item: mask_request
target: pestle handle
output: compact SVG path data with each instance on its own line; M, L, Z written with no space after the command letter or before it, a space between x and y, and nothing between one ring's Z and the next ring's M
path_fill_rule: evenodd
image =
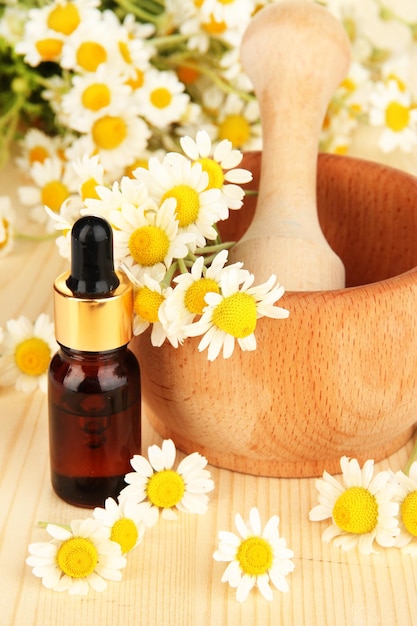
M288 291L333 289L344 288L344 268L341 261L329 246L321 230L317 216L316 191L317 157L319 137L328 104L334 92L347 73L350 61L350 44L343 26L325 9L310 2L281 2L264 7L256 14L245 32L241 46L241 59L244 70L251 80L259 102L263 136L263 153L259 194L254 218L247 232L231 251L230 261L240 260L261 280L266 280L273 272Z

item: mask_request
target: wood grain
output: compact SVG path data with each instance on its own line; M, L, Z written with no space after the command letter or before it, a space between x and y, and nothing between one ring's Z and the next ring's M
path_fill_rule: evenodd
M27 396L6 387L0 393L0 626L73 626L77 624L97 624L159 626L326 626L332 624L339 626L415 626L417 611L417 562L399 551L379 549L379 554L371 557L360 556L356 550L346 553L321 542L321 534L327 523L309 523L308 511L318 501L313 479L266 478L210 467L215 484L207 514L201 517L181 515L177 522L161 522L146 535L144 541L130 556L122 583L111 583L103 594L93 592L84 599L46 590L25 563L29 542L46 540L45 532L36 526L39 520L65 523L74 518L87 517L90 512L65 504L53 494L49 480L49 471L46 399L38 392ZM236 512L247 515L251 506L258 506L263 521L273 514L279 514L281 532L295 553L295 570L289 577L290 592L286 594L275 592L273 602L268 603L256 592L242 605L236 602L233 590L219 581L225 566L211 559L219 530L234 530L233 519ZM66 263L60 259L52 242L26 244L20 241L11 255L0 260L0 327L10 318L25 314L33 318L42 312L52 312L52 284L55 274L64 270ZM411 449L411 441L392 456L377 464L377 469L390 468L395 471L404 467ZM142 429L145 455L148 445L161 442L161 438L144 416ZM21 181L14 171L0 172L3 194Z
M144 384L143 398L151 424L164 436L171 436L184 451L199 449L213 464L235 470L269 476L312 476L321 474L324 468L335 472L342 452L360 458L382 459L402 446L411 436L417 413L417 317L415 313L417 295L417 178L393 168L353 158L324 155L318 159L318 214L324 232L345 263L348 288L339 290L286 293L279 303L291 312L287 320L260 319L256 328L257 351L243 352L237 348L229 360L218 359L209 364L206 353L198 353L198 338L187 341L180 351L168 345L153 349L148 334L135 338L133 345L141 365ZM226 239L240 239L252 218L255 204L253 196L243 210L234 213L222 227ZM254 185L260 180L260 154L246 155L245 164L255 173Z

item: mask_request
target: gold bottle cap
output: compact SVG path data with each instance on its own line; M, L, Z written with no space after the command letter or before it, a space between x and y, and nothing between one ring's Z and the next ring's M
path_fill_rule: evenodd
M71 273L67 272L56 278L54 285L54 306L55 336L59 344L71 349L90 352L100 352L115 349L125 345L129 342L132 336L133 294L132 286L124 274L116 272L120 282L119 286L107 296L94 298L77 297L68 287L66 281Z

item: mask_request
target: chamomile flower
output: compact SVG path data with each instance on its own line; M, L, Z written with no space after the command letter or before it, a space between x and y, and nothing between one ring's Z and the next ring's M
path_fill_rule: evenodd
M207 511L208 499L207 493L213 490L214 484L210 477L210 472L206 469L207 459L197 452L191 454L182 459L175 470L174 466L176 458L175 443L171 439L162 441L162 446L153 445L148 448L148 459L141 455L135 455L131 460L132 467L135 471L127 474L124 479L129 485L121 491L121 495L131 498L138 502L143 510L143 518L146 524L151 526L157 523L161 509L162 518L172 520L177 518L176 510L189 513L203 514Z
M319 504L310 511L309 516L310 521L332 520L332 525L325 530L322 536L323 541L328 542L334 539L334 546L341 546L343 550L348 550L356 545L363 554L370 554L375 551L373 547L374 542L384 547L390 547L394 545L400 531L397 518L399 507L398 503L393 501L397 487L392 481L390 471L380 471L374 476L374 460L367 460L361 469L357 460L343 456L340 461L342 473L342 483L324 471L323 478L316 480L316 486L319 493Z
M64 146L58 137L51 137L39 129L32 128L26 133L24 137L19 143L19 155L16 159L16 163L22 171L26 171L31 168L35 162L43 163L46 159L51 158L58 157Z
M232 269L221 274L220 282L220 293L206 293L205 298L207 305L200 319L196 322L187 326L185 332L187 336L194 336L203 335L198 347L201 352L208 347L208 357L210 361L215 360L222 349L224 358L229 358L233 353L236 340L242 350L256 350L256 338L254 332L256 328L258 318L265 316L280 319L287 318L290 312L273 304L284 294L284 288L277 283L274 274L265 283L253 288L254 275L246 271L243 279L242 270Z
M96 507L93 513L94 518L100 521L104 527L109 529L110 539L120 545L122 554L126 554L130 552L142 541L145 530L145 526L141 519L140 509L138 504L127 498L119 497L117 502L112 498L105 499L104 508Z
M370 97L370 101L369 120L371 125L383 127L379 142L379 146L383 152L390 152L397 148L401 149L405 152L410 152L417 144L417 103L412 101L410 92L400 87L397 80L389 80L387 84L381 82L376 85L374 90Z
M152 345L159 348L167 338L176 348L178 344L175 338L171 339L167 325L162 322L161 311L162 307L172 291L171 287L162 288L161 283L145 274L142 281L138 280L126 265L122 263L121 268L126 274L134 286L134 308L133 331L134 335L138 335L144 332L148 327L152 325L151 338ZM161 281L164 274L160 274Z
M186 257L188 250L188 246L194 242L194 236L189 233L180 232L178 222L176 218L176 202L171 198L167 198L158 209L157 205L152 206L150 200L137 207L131 204L123 204L120 211L114 211L109 214L109 219L114 228L114 248L115 258L126 262L129 266L134 267L139 279L145 274L158 280L162 270L163 274L170 266L173 259ZM126 179L132 185L138 185L137 181Z
M221 198L221 191L215 188L207 189L208 181L208 174L204 172L200 163L192 163L183 154L169 153L162 162L156 158L151 158L148 163L148 169L140 168L134 171L135 177L146 185L151 196L161 203L168 198L173 198L176 202L175 214L178 221L180 232L192 233L195 237L197 246L204 246L207 240L216 240L217 232L213 226L220 218L224 205Z
M167 300L164 309L165 316L171 332L177 335L179 340L183 341L185 337L184 327L192 323L196 316L201 316L207 304L205 298L206 294L210 292L220 293L220 281L222 273L231 269L240 269L243 264L239 263L225 267L228 256L228 250L223 250L217 254L208 268L205 267L203 256L198 257L191 267L189 272L182 273L174 278L175 287Z
M95 186L95 192L98 197L85 198L85 204L86 208L81 211L82 214L91 214L100 216L112 222L111 214L117 221L117 215L115 218L115 212L121 212L123 206L127 206L144 212L150 210L156 210L156 204L149 196L146 187L133 180L128 177L123 177L121 181L115 180L110 188L104 185L99 185Z
M10 385L14 384L17 390L29 393L37 388L46 393L47 387L47 373L50 361L58 346L55 340L53 323L46 314L40 314L34 323L24 316L10 320L6 324L6 329L0 361L0 385Z
M231 142L226 139L213 146L209 135L206 131L197 131L196 141L187 136L181 138L180 143L185 154L194 162L198 162L202 165L203 171L207 172L209 179L207 188L217 188L221 190L223 199L228 209L240 209L243 203L244 192L239 185L251 181L253 175L247 169L238 168L243 156L240 150L233 149ZM225 211L221 219L227 219L229 211Z
M401 471L397 472L393 477L398 486L398 490L395 499L400 504L400 514L399 518L400 534L395 544L397 547L401 548L403 552L413 555L417 554L417 461L411 465L408 475Z
M146 78L142 88L137 90L135 94L142 114L148 122L159 128L163 128L174 122L179 122L186 111L189 101L189 96L184 91L184 84L179 80L174 72L166 71L149 70L146 74Z
M98 155L91 156L83 155L82 157L74 161L72 164L74 170L79 179L79 187L78 191L82 201L93 198L95 199L99 199L96 189L99 185L102 186L104 182L104 168L99 159Z
M221 578L221 582L228 582L232 588L236 588L236 601L244 602L253 588L257 587L265 599L269 601L273 600L273 593L270 583L281 592L287 592L289 588L286 576L295 569L292 559L295 553L287 547L285 538L280 537L279 530L279 518L276 514L270 518L262 529L260 515L257 508L253 507L249 514L249 519L246 523L239 513L235 515L235 524L239 535L226 531L220 531L218 548L213 555L214 560L229 563Z
M62 203L69 199L72 194L76 191L77 187L75 175L71 167L56 157L46 159L43 163L36 161L29 172L35 184L31 186L19 186L18 191L19 197L22 204L32 207L30 211L31 218L40 223L45 223L48 217L43 206L48 206L53 212L59 212ZM48 221L47 228L50 230L52 225Z
M100 65L106 64L108 68L116 71L120 66L120 57L118 56L117 41L117 27L109 23L102 19L93 21L93 25L88 22L83 22L72 36L66 40L62 50L62 54L61 65L64 69L73 70L81 74L92 72L96 72Z
M105 170L111 170L115 168L123 168L129 165L146 147L151 133L147 125L135 112L129 108L125 110L114 110L95 119L86 133L91 145L88 154L98 154Z
M45 32L39 33L35 31L25 33L24 39L18 42L15 47L17 53L24 56L24 61L29 65L35 67L44 62L54 62L58 63L60 61L65 37L48 28Z
M62 110L66 117L67 125L78 132L87 132L96 119L112 111L112 109L121 110L129 100L131 90L125 83L120 74L110 70L105 63L98 67L96 72L73 77L71 90L62 97Z
M262 131L260 123L259 104L255 99L245 102L235 94L229 94L219 109L217 121L218 140L229 139L235 149L256 150L261 148L262 144Z
M71 595L86 595L91 587L93 590L103 592L107 587L106 580L120 581L122 577L121 571L126 565L126 559L122 554L120 544L109 539L109 529L104 526L97 520L90 518L83 520L73 520L70 525L70 530L50 523L45 529L52 538L49 542L31 543L28 548L30 555L25 562L33 568L33 574L42 579L42 583L46 588L61 592L66 591Z
M7 196L0 196L0 257L5 256L10 252L14 244L14 228L15 216L13 211L10 198Z

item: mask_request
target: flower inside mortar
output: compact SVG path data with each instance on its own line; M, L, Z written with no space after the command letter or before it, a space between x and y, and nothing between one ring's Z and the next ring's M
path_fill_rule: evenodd
M287 548L285 539L279 536L279 517L275 515L269 519L262 530L260 516L258 508L254 507L250 510L248 523L244 521L240 514L235 515L235 524L240 536L228 531L219 531L219 546L212 556L215 560L229 563L220 581L229 583L232 588L236 588L236 599L241 602L245 600L253 587L257 586L263 597L269 601L273 600L273 593L270 586L270 582L280 591L287 592L289 589L286 577L295 567L292 559L294 555L293 551Z
M397 517L399 506L394 500L397 489L388 471L381 471L374 475L374 460L367 460L361 469L357 460L343 456L340 461L342 472L342 484L325 471L322 479L316 480L316 486L319 493L319 504L310 511L309 517L311 521L319 521L332 518L332 525L325 530L322 536L323 541L329 542L334 539L334 544L347 550L357 545L361 553L368 554L375 552L373 545L374 541L384 547L390 547L394 545L400 531Z
M128 497L139 503L142 519L147 526L151 526L158 522L160 508L163 519L177 519L176 509L183 512L203 514L207 511L208 503L207 493L214 489L214 484L210 477L210 472L206 469L207 459L197 452L192 453L184 458L175 470L176 449L174 442L169 439L163 441L161 447L153 445L148 448L148 459L141 455L135 455L131 460L131 465L135 471L127 474L124 479L128 485L121 491L121 497Z

